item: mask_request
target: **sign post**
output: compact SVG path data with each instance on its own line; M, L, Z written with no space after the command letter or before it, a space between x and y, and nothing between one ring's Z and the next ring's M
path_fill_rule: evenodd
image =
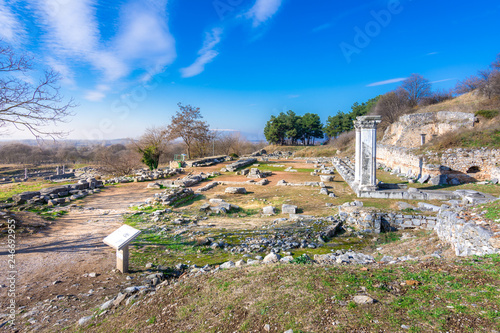
M129 252L129 248L128 246L132 240L136 238L141 232L140 230L134 228L127 225L123 225L123 226L116 230L105 238L104 238L103 242L116 250L116 261L117 259L116 268L123 273L128 272Z

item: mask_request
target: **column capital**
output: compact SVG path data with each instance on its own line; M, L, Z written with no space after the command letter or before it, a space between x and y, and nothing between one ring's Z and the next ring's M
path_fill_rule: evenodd
M381 116L358 116L354 122L354 127L357 129L376 129L378 124L381 122Z

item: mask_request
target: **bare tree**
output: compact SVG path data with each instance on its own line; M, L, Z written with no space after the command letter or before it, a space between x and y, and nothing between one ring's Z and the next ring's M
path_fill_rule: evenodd
M480 80L479 91L490 99L494 93L495 89L494 88L494 79L496 75L495 75L497 71L494 71L490 69L484 69L486 70L482 70L478 71L478 75Z
M413 74L405 80L404 80L401 86L407 93L410 107L414 107L418 105L422 99L429 96L431 92L431 85L428 79L424 78L421 74Z
M171 123L167 128L171 135L171 139L182 138L187 148L187 155L189 159L192 154L192 149L196 141L202 142L206 141L210 134L209 126L206 122L199 120L203 118L199 108L188 105L185 106L178 102L179 109L173 117Z
M491 67L495 69L500 70L500 52L497 56L496 60L491 64Z
M472 91L478 89L481 85L481 79L477 76L473 75L468 77L461 81L458 81L455 87L454 92L457 94L464 94Z
M122 145L111 145L113 146L96 148L93 150L97 150L95 158L103 170L107 173L117 176L129 175L134 170L140 167L140 153L132 146L126 147Z
M374 114L382 116L382 122L380 126L381 129L387 128L391 124L397 121L399 117L410 112L411 110L407 91L401 88L397 89L381 96L374 109Z
M46 136L54 138L64 136L65 132L55 130L47 129L46 126L60 122L64 122L67 117L71 115L70 108L75 106L72 100L65 102L63 97L59 94L60 87L58 84L60 77L55 71L47 71L43 74L38 83L33 84L22 80L15 74L24 74L33 71L32 63L32 59L24 55L17 56L11 47L3 45L0 40L0 128L5 127L9 124L15 126L18 130L24 128L29 130L37 139Z
M431 105L440 103L453 98L452 91L449 90L439 89L429 94L429 96L421 100L421 105Z
M145 133L143 134L137 142L135 142L137 149L143 155L142 162L146 164L151 170L157 169L161 157L167 149L167 145L169 140L169 133L167 129L163 127L151 127L146 129Z

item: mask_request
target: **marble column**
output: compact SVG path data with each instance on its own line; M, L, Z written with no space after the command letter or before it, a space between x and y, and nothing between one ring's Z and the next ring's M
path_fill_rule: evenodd
M360 116L353 122L356 129L356 155L355 180L357 180L358 190L363 191L373 191L377 189L376 178L376 132L377 126L381 121L381 116Z

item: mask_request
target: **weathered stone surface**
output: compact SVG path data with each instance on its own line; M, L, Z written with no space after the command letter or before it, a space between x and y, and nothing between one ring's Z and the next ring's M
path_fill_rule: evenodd
M246 159L241 159L225 167L226 170L230 172L233 172L240 168L247 166L256 162L257 162L257 159L255 158L250 158Z
M113 305L114 299L110 299L112 300L107 301L100 306L100 310L106 310L112 307Z
M235 263L231 261L227 261L229 262L226 262L221 265L220 266L221 269L228 269L234 267L235 267Z
M266 215L274 215L275 213L275 208L272 206L267 206L263 208L263 214Z
M372 304L376 301L374 299L369 296L361 295L356 295L358 296L354 296L353 301L358 304Z
M280 261L281 257L279 254L274 253L270 253L263 259L263 263L275 263Z
M425 174L421 176L418 180L419 183L423 184L427 182L428 180L429 182L430 176L431 175Z
M329 192L327 188L321 188L319 194L325 195L329 195Z
M287 204L283 204L282 207L282 213L285 214L296 214L297 210L297 206Z
M84 326L90 322L92 320L93 316L85 316L87 317L83 317L79 319L78 324L80 326Z
M336 176L326 175L321 175L320 178L321 181L324 182L333 182L335 177Z
M237 267L241 267L247 264L246 263L244 260L240 260L236 262L235 265Z
M247 192L245 188L241 187L229 187L225 189L225 193L232 194L246 194Z

